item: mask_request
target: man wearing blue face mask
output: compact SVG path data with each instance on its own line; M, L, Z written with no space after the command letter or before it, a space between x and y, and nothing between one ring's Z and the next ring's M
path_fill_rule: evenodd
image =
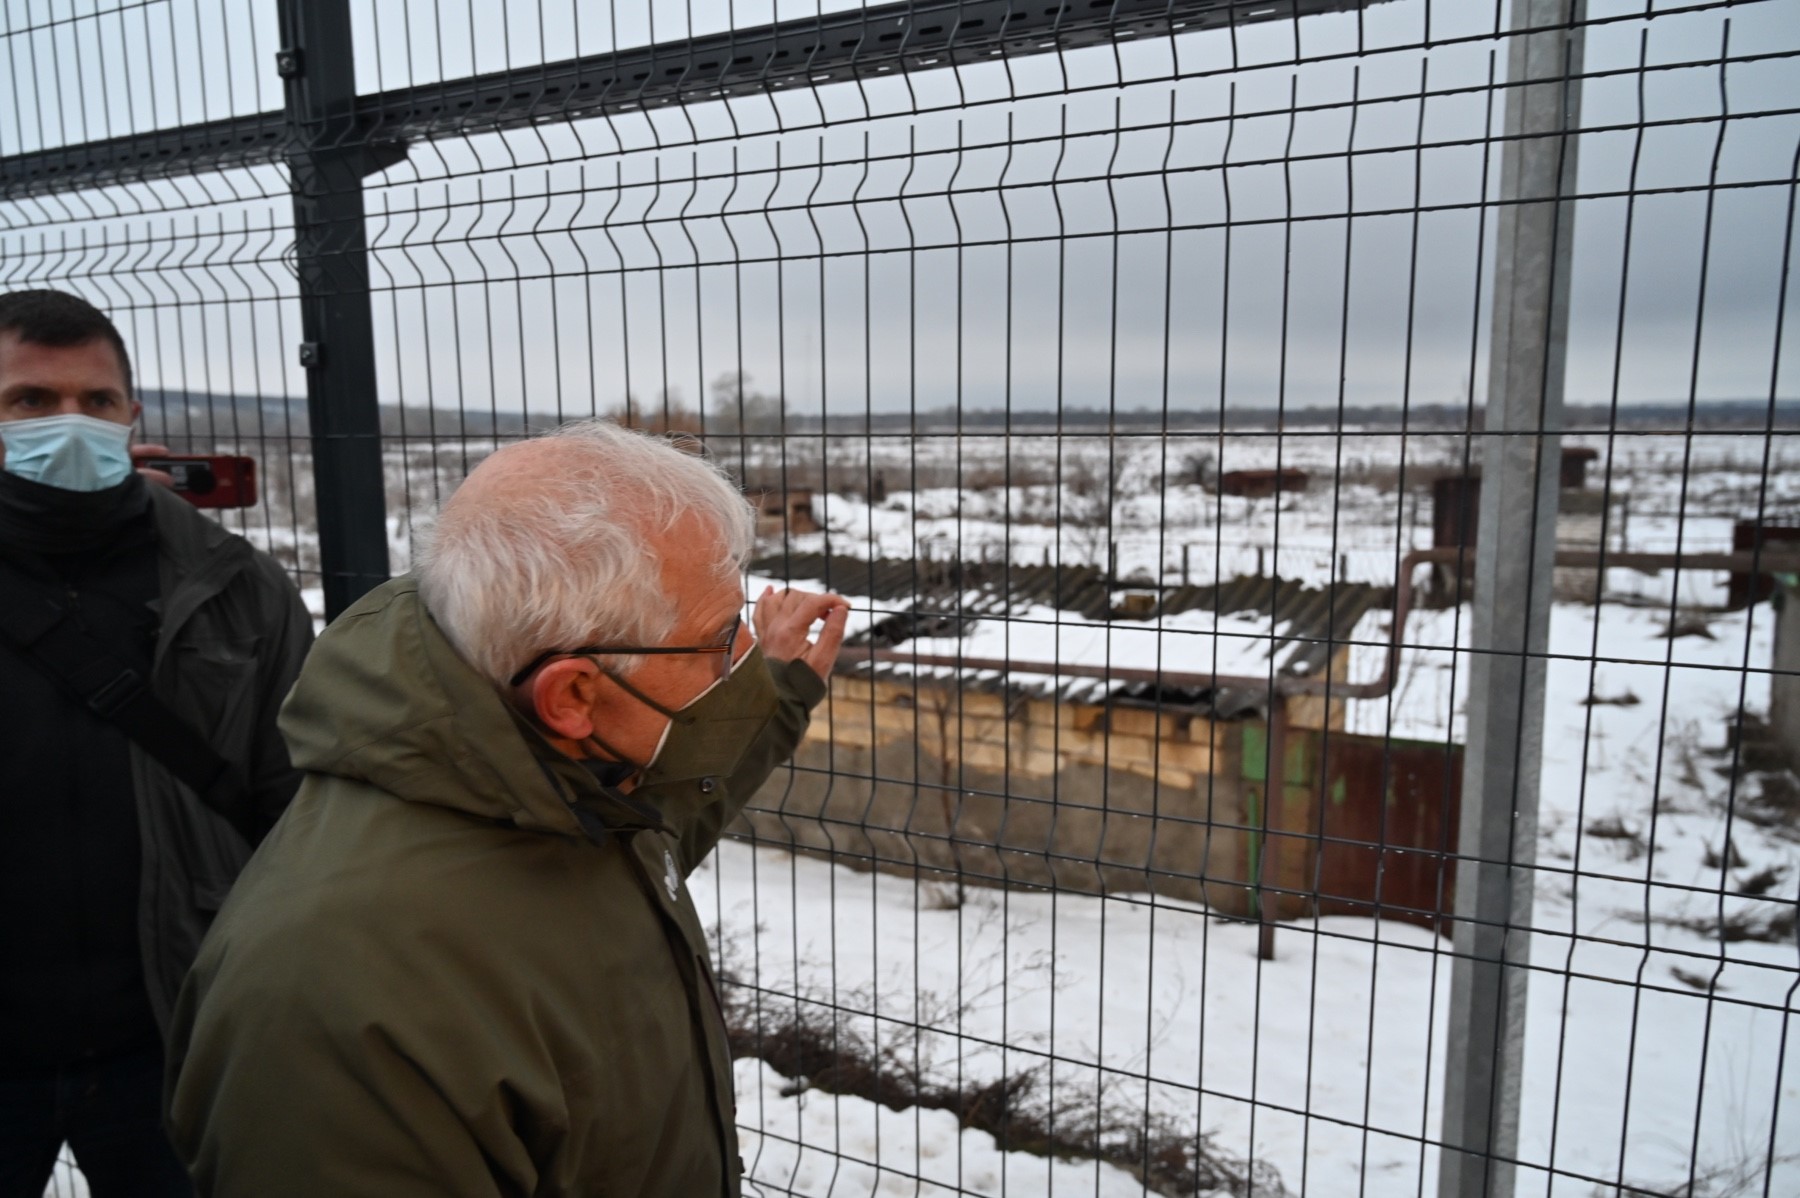
M0 294L0 731L0 1068L0 1198L40 1198L61 1145L70 1145L94 1195L181 1195L192 1190L161 1129L162 1035L181 981L224 894L298 785L273 720L311 642L311 621L292 582L277 564L136 470L130 433L140 405L133 399L129 358L119 332L101 312L77 297L52 290Z

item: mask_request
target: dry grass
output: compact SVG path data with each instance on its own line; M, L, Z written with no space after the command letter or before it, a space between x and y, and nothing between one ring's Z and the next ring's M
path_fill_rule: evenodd
M758 1059L791 1082L782 1092L788 1096L812 1090L859 1097L897 1111L919 1108L951 1112L963 1128L988 1132L1002 1150L1062 1159L1103 1161L1133 1174L1150 1192L1172 1198L1240 1198L1253 1192L1266 1198L1286 1198L1279 1172L1264 1162L1245 1162L1220 1150L1209 1136L1146 1110L1110 1081L1097 1088L1064 1086L1052 1094L1046 1065L1024 1070L991 1081L950 1085L932 1079L920 1043L923 1030L953 1022L956 1010L932 995L922 995L918 1024L895 1024L893 1034L877 1045L861 1032L855 1012L876 1010L872 993L837 994L834 999L765 995L742 983L731 966L734 952L727 946L720 980L734 1059ZM965 1010L984 996L976 994L962 1004Z

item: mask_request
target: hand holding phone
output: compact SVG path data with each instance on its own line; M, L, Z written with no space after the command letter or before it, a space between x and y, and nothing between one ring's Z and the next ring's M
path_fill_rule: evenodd
M139 464L166 474L173 490L198 508L247 508L257 504L256 465L253 458L229 455L189 456L184 455L147 459Z

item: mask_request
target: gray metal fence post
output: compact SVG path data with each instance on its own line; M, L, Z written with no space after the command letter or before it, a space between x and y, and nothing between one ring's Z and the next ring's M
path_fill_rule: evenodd
M302 316L301 364L305 366L326 616L330 619L388 576L389 561L362 179L397 157L369 146L355 122L356 100L352 31L347 0L279 0L282 41L276 64L284 79L290 139L289 165L294 201L296 257Z
M1498 216L1489 390L1485 410L1464 778L1455 905L1455 950L1449 1019L1439 1198L1506 1198L1513 1193L1518 1143L1529 933L1531 921L1560 450L1574 204L1557 198L1573 193L1585 0L1514 0L1507 82L1536 81L1507 90Z

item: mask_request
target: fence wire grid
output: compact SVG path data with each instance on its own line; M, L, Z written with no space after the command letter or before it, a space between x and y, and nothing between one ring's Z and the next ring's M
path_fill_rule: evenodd
M844 657L804 744L693 880L730 1012L748 1193L808 1195L1788 1195L1800 1193L1800 1070L1789 1042L1800 983L1800 457L1793 263L1800 140L1800 3L1714 0L918 0L873 6L692 0L478 4L469 0L0 0L0 289L59 286L112 312L133 351L148 440L258 459L262 502L220 517L289 567L321 622L410 559L413 538L475 462L530 431L596 415L701 442L759 505L759 543L745 583L835 588L855 605ZM86 1193L67 1160L53 1192Z

